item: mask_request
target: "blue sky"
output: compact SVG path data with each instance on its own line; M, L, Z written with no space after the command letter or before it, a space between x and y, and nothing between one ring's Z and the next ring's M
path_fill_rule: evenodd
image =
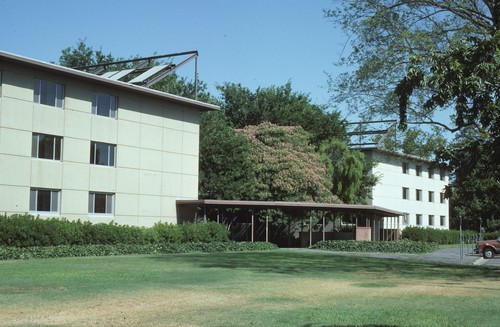
M339 59L347 37L331 22L323 16L323 9L333 7L331 0L142 0L0 0L0 50L44 61L57 62L62 49L75 45L81 39L94 48L117 57L147 56L195 50L199 50L198 69L200 78L207 83L211 92L216 94L215 85L227 82L240 83L254 91L258 86L282 85L290 80L294 90L309 94L314 103L323 104L328 102L327 73L335 75L340 71L332 64ZM178 71L183 75L194 76L194 64L189 64Z

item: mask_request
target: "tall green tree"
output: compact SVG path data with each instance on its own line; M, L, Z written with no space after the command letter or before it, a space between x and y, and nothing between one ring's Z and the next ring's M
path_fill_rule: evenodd
M338 112L327 112L325 107L312 104L311 99L305 94L293 91L290 82L282 86L273 86L265 88L259 88L253 92L239 84L227 83L218 87L221 94L221 108L235 128L241 128L251 125L257 125L266 122L282 126L300 126L312 135L311 141L317 148L322 141L333 138L345 139L345 123Z
M323 142L320 148L320 152L324 159L330 173L332 180L332 193L339 197L343 202L354 204L365 203L369 197L372 189L378 181L377 177L370 174L371 169L374 165L374 162L366 161L363 153L357 150L349 148L346 143L336 139Z
M365 118L378 117L388 117L397 118L399 114L399 100L394 91L399 82L405 77L411 62L411 56L418 56L421 65L429 69L432 65L432 54L445 52L459 40L472 36L480 38L491 35L498 29L499 15L499 0L367 0L365 1L335 1L335 8L325 10L326 17L344 29L349 36L349 42L339 64L348 66L351 70L330 80L333 99L337 102L346 102L350 110L356 111ZM448 112L446 107L423 108L426 90L420 90L415 92L407 109L407 121L419 124L439 124L443 127L451 129L456 128L440 120L443 112Z
M205 199L246 200L255 200L259 189L255 168L256 163L252 157L251 144L245 136L237 132L231 127L223 113L219 112L207 112L202 115L200 126L200 179L199 197Z
M345 63L354 65L355 69L332 81L332 90L336 100L344 100L359 107L368 116L399 117L403 128L411 124L431 124L457 134L449 146L438 146L438 161L449 164L452 172L451 194L454 205L462 206L462 215L466 213L471 217L485 216L492 220L500 215L494 204L483 200L500 197L498 184L500 180L498 164L500 151L498 138L499 90L498 74L499 68L498 32L500 25L500 0L368 0L340 2L335 10L326 10L326 14L350 33L350 44L352 51L347 57L343 58ZM488 196L482 196L482 192L488 192ZM459 218L455 215L452 224Z

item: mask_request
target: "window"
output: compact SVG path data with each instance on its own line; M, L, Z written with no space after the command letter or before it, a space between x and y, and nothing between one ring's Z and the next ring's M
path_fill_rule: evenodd
M444 168L440 168L440 180L443 181L445 180L446 174L446 170Z
M429 167L428 170L428 177L429 179L433 179L434 177L434 169Z
M0 98L2 95L2 73L3 73L1 69L0 71Z
M422 166L420 165L416 165L416 174L417 176L421 176L422 174Z
M422 190L417 189L416 192L416 200L418 201L422 201Z
M416 214L416 224L418 225L422 225L422 215L420 214Z
M90 155L90 163L92 164L108 166L115 166L115 158L116 146L111 144L102 143L96 142L91 142Z
M403 162L402 165L402 172L405 174L409 174L409 164L407 162Z
M434 215L429 215L428 218L428 225L430 226L434 226Z
M30 191L30 211L39 212L53 212L51 213L59 212L59 198L60 190L36 189L32 188Z
M440 216L440 224L441 226L445 226L446 222L446 216Z
M440 193L440 203L445 203L445 193L441 192L443 193Z
M32 138L32 157L35 158L47 159L56 160L61 160L62 137L55 136L51 135L33 133Z
M56 107L63 108L64 90L64 85L44 80L35 79L35 83L34 102L37 103Z
M114 205L114 194L105 193L101 193L89 192L89 204L88 209L91 214L97 213L102 214L113 214L114 210L113 211Z
M403 224L405 225L409 225L410 223L410 215L409 213L405 213L403 217Z
M117 97L95 92L94 91L92 101L92 114L108 117L115 118L117 109Z
M402 190L402 195L403 199L408 200L409 200L409 188L403 187Z
M430 202L434 202L434 193L433 191L429 191L428 194L428 201Z

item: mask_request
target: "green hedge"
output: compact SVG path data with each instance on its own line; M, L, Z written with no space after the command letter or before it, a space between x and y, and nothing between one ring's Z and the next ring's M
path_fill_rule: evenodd
M435 242L439 244L460 244L460 231L456 230L451 230L437 229L429 227L406 227L402 232L402 239L423 242ZM473 236L478 235L478 232L470 231L463 231L463 236Z
M349 252L374 252L397 253L426 253L433 252L439 249L438 243L419 242L406 240L392 241L357 241L349 240L347 241L321 241L313 245L311 248L323 250Z
M486 240L490 240L498 238L500 235L500 231L496 231L498 232L487 232L483 233L483 239Z
M226 242L214 242L210 243L200 242L178 243L150 244L143 245L137 244L97 245L66 245L52 246L12 247L0 247L0 260L12 260L38 258L80 257L95 256L128 255L126 254L171 254L176 253L207 252L211 253L218 252L234 252L241 251L272 250L277 249L276 244L259 242L252 243L248 242L239 242L230 241Z
M178 225L159 223L150 228L122 225L114 223L103 223L93 224L87 221L71 221L56 218L44 219L27 214L23 215L0 216L0 246L28 247L37 246L82 245L94 244L107 245L123 244L138 245L169 243L202 242L217 242L229 240L229 232L226 226L211 222L199 224L186 223Z

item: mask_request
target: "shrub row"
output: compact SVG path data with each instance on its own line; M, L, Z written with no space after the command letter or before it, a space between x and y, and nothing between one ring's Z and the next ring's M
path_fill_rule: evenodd
M483 233L483 240L490 240L495 239L499 237L500 237L500 231L496 231L498 232L489 232Z
M12 260L38 258L80 257L97 256L126 255L129 254L168 254L179 253L202 252L212 253L219 252L235 252L242 251L271 250L278 249L276 245L272 243L257 242L253 243L249 242L239 242L230 241L226 242L213 242L209 243L199 242L177 243L151 244L142 245L136 244L96 245L71 245L20 247L0 247L0 260Z
M0 246L30 247L38 246L78 245L97 244L108 245L121 244L140 245L164 243L207 242L215 242L228 241L229 232L225 226L212 222L200 224L187 223L178 225L163 223L157 223L150 228L122 225L111 223L107 224L103 223L93 224L87 221L71 221L56 218L44 219L27 214L23 215L0 216Z
M406 227L402 232L402 239L423 242L434 242L440 244L456 244L460 243L460 232L457 230L448 230L436 229L428 227ZM463 235L472 237L478 234L477 232L469 231L463 231Z
M379 241L375 242L369 241L357 241L349 240L347 241L321 241L313 245L311 248L323 250L349 252L374 252L397 253L427 253L436 251L439 247L437 243L418 242L409 240L389 241Z

